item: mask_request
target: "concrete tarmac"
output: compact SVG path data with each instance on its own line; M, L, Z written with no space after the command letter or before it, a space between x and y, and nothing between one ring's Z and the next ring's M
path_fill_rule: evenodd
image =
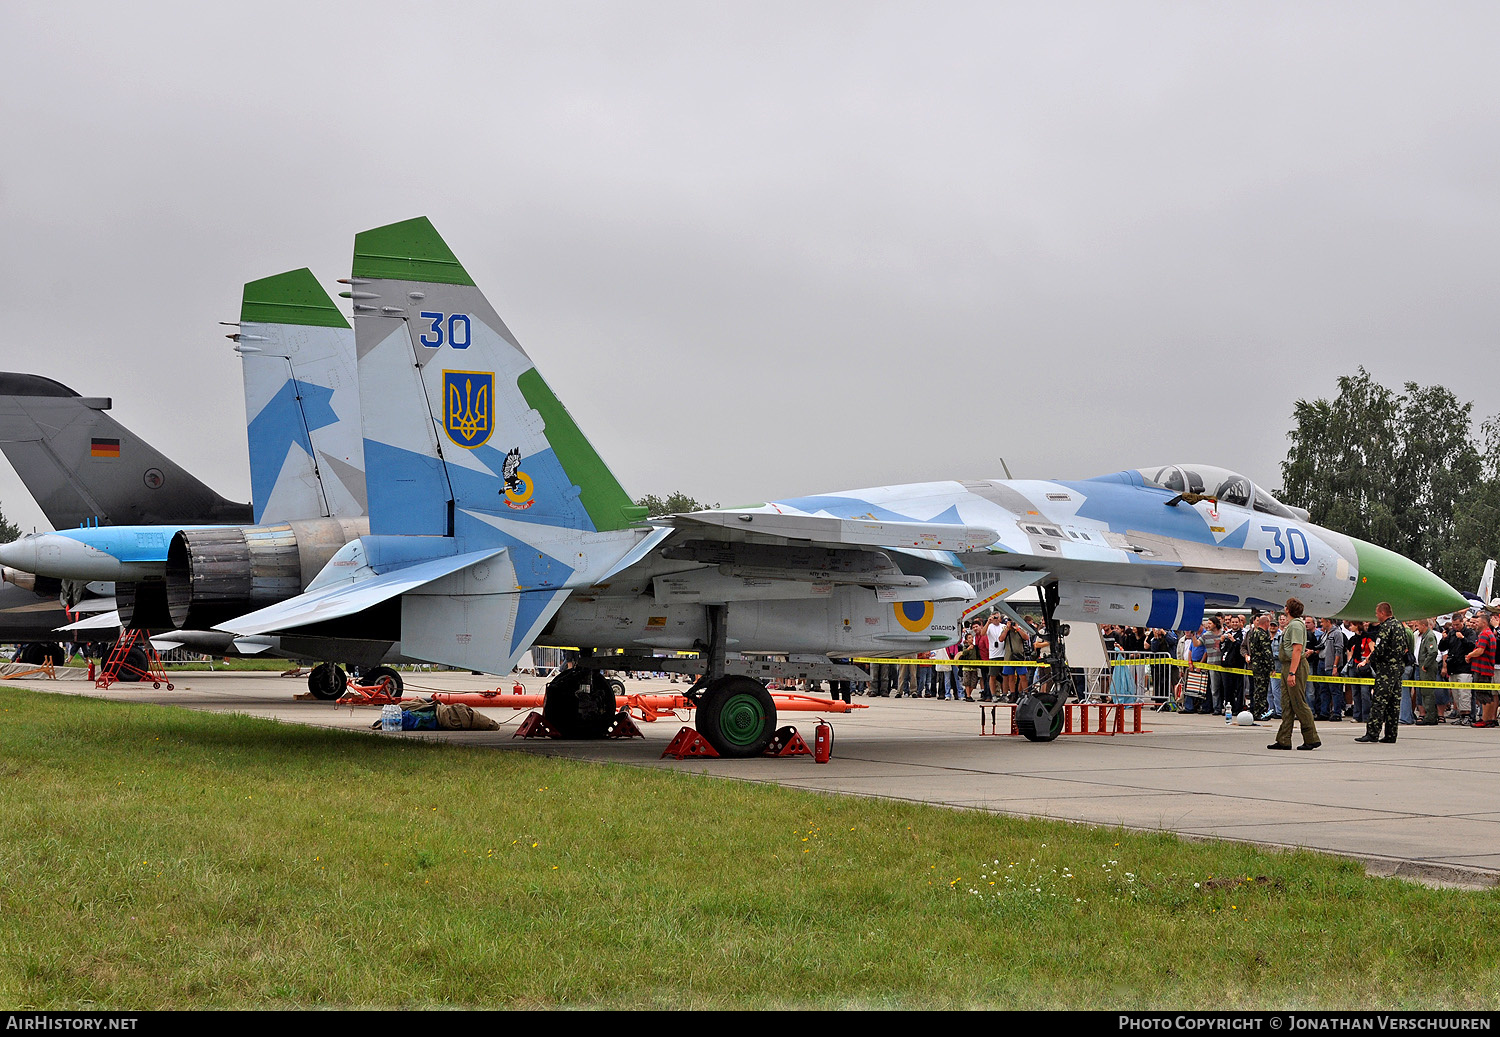
M1323 745L1317 751L1269 752L1277 722L1249 727L1225 725L1221 717L1144 713L1144 734L1066 735L1045 745L1014 736L982 735L980 706L936 699L854 699L871 707L828 718L835 731L832 762L817 766L811 758L665 761L660 753L690 717L639 724L645 740L569 742L512 738L526 712L494 707L482 710L503 725L499 732L429 732L377 737L420 737L570 758L681 770L827 792L925 802L948 806L1290 848L1299 847L1358 858L1372 874L1393 875L1433 885L1484 887L1500 884L1500 806L1490 785L1500 774L1500 732L1449 725L1402 728L1396 744L1357 744L1363 725L1347 722L1318 725ZM369 732L379 709L293 699L307 684L272 673L174 673L175 691L123 684L101 692L84 682L11 681L28 689L262 716L285 721ZM408 694L509 689L515 681L450 672L405 673ZM817 713L783 713L778 723L797 726L810 745ZM684 685L655 679L625 682L629 692L675 692ZM544 680L520 678L528 693L541 693Z

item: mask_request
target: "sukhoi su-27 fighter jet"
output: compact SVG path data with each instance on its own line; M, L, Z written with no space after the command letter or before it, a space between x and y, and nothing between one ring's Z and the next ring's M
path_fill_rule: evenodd
M584 658L549 683L544 714L564 735L600 736L614 719L614 700L601 668L673 669L696 674L697 728L724 755L759 753L776 730L776 710L760 680L766 652L808 676L833 677L852 655L898 656L952 644L965 615L996 604L1018 587L1038 586L1049 642L1058 646L1066 619L1191 629L1209 607L1276 607L1296 595L1312 615L1370 619L1378 601L1390 601L1399 617L1430 616L1464 606L1463 596L1407 558L1315 525L1240 475L1205 465L1157 465L1079 481L972 480L875 487L646 520L451 250L424 217L358 234L349 284L353 307L371 531L341 548L301 595L222 623L223 630L341 643L323 657L347 657L364 643L372 654L399 640L403 656L503 675L532 644L583 647ZM1060 648L1035 692L1018 709L1022 730L1035 741L1055 738L1071 681ZM696 650L697 658L654 658L663 649Z

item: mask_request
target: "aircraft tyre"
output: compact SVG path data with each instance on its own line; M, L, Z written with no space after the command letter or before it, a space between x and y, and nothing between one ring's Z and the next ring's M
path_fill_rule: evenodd
M308 690L319 700L336 700L347 688L348 678L346 673L339 665L329 662L323 662L314 667L308 677Z
M576 667L561 672L547 684L544 695L543 717L548 727L560 737L566 739L600 739L606 737L616 715L614 683L596 671Z
M377 666L363 673L361 683L368 685L374 685L379 684L383 681L389 683L388 694L394 698L402 697L404 685L399 673L391 667Z
M118 683L134 683L142 680L149 664L149 658L144 648L138 644L131 648L122 662L117 678Z
M695 722L698 731L722 757L744 758L762 754L776 732L777 712L770 694L760 682L746 676L726 676L710 682L700 697Z
M1050 711L1056 704L1056 697L1051 694L1026 694L1016 706L1016 718L1018 730L1029 740L1039 742L1051 741L1058 737L1062 731L1064 719L1064 709L1058 709L1055 718Z
M33 642L23 646L16 661L21 664L37 666L50 662L54 665L63 665L66 661L66 653L60 644L53 642Z

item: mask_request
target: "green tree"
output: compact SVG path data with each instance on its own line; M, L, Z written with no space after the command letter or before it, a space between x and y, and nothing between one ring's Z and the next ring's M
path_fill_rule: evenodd
M1295 428L1287 434L1293 443L1282 466L1283 489L1277 495L1285 501L1307 509L1313 522L1396 550L1400 535L1391 501L1399 464L1398 427L1402 399L1390 390L1376 383L1361 366L1357 375L1339 377L1339 394L1333 401L1297 399L1294 409Z
M709 504L700 502L680 491L676 491L664 499L653 494L649 494L636 501L636 505L647 508L650 518L673 514L677 514L720 507L717 503Z
M1406 382L1400 423L1401 447L1394 505L1397 523L1404 536L1402 553L1447 577L1458 574L1443 572L1442 553L1454 542L1457 504L1482 481L1482 458L1470 435L1472 402L1461 403L1447 388L1435 385L1422 388Z
M1476 586L1486 558L1500 558L1500 415L1488 419L1481 428L1480 478L1468 487L1460 487L1455 498L1452 534L1443 550L1438 571L1456 587L1466 591Z
M1282 467L1282 499L1307 509L1313 522L1396 551L1430 568L1457 586L1473 586L1485 554L1475 568L1472 556L1495 538L1474 536L1478 523L1496 518L1493 504L1483 504L1488 483L1500 495L1500 423L1486 422L1493 459L1482 456L1470 433L1472 403L1462 402L1447 388L1406 383L1400 393L1376 383L1361 366L1355 375L1340 377L1336 399L1298 400L1294 408L1295 427L1287 434L1292 443Z
M11 521L5 518L3 514L0 514L0 543L7 543L18 539L21 535L21 531L18 525Z

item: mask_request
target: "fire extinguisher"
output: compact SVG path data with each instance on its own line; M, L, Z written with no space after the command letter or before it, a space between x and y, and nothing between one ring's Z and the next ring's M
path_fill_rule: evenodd
M815 730L814 758L816 763L822 764L830 761L833 738L833 730L826 720L820 718Z
M95 664L93 659L90 656L87 660L87 680L91 682L95 680Z
M524 694L525 689L521 682L516 681L513 686L512 693L518 695Z

